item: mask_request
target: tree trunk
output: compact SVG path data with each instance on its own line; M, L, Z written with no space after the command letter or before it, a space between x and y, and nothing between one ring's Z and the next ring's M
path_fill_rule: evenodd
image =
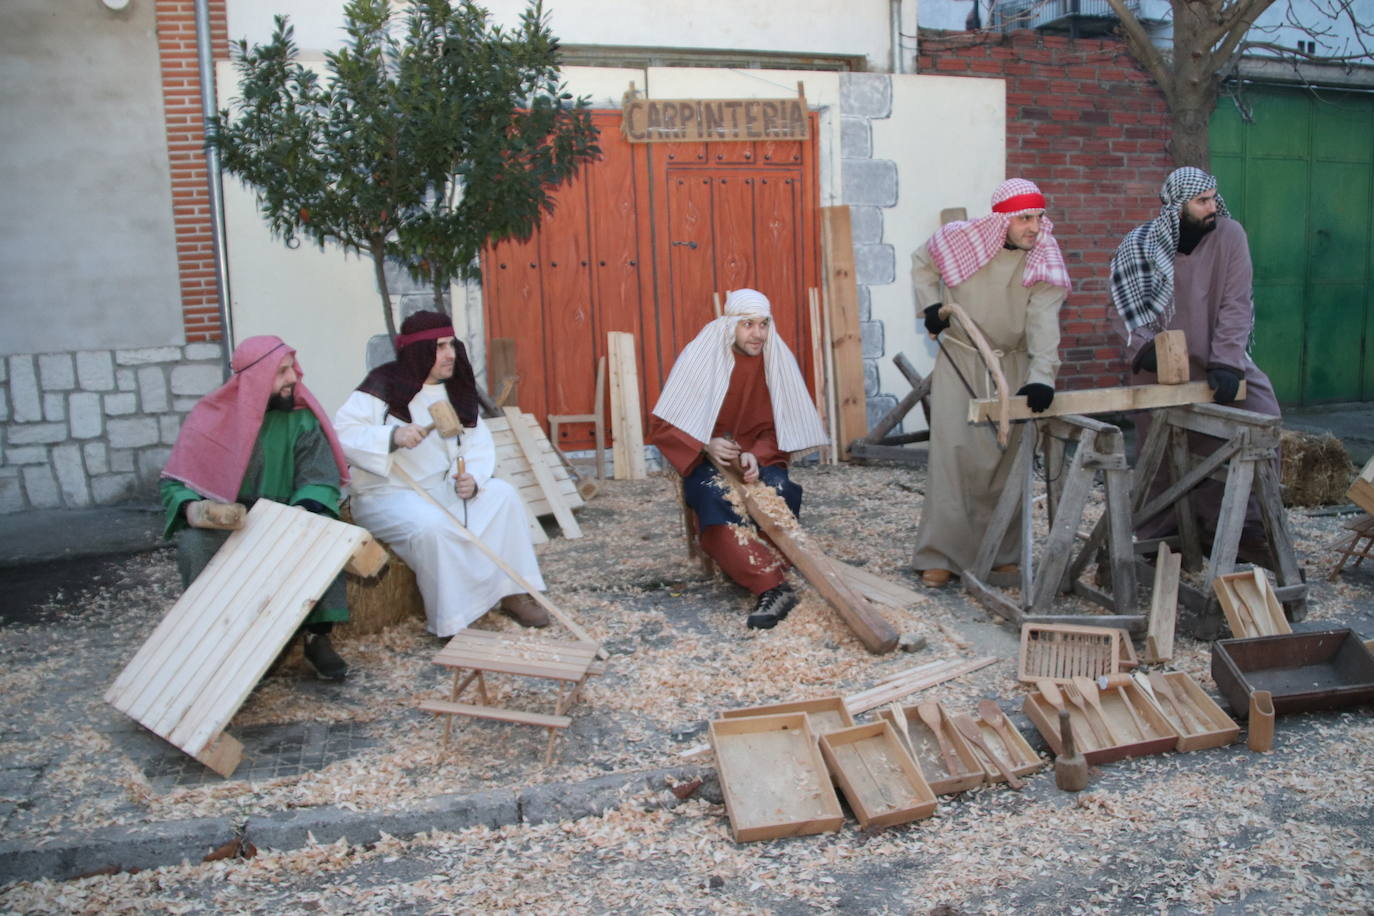
M431 277L430 277L433 293L434 310L444 314L449 314L449 310L445 307L441 272L437 266L431 268Z
M394 341L397 335L390 294L385 272L385 240L380 237L369 238L369 250L374 263L374 270L378 288L382 301L385 324L389 337Z
M1210 169L1208 134L1211 115L1215 107L1219 81L1212 69L1208 35L1212 25L1208 17L1210 4L1174 2L1173 33L1172 86L1164 89L1170 110L1172 131L1171 150L1175 166L1193 166L1206 170Z
M1210 118L1216 102L1199 100L1184 107L1181 99L1171 111L1171 151L1175 167L1194 166L1210 172L1209 135Z

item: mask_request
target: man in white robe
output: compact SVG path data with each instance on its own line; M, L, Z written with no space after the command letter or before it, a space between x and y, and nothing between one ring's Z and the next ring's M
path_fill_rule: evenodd
M496 461L493 437L479 415L473 371L448 317L438 312L419 312L407 318L397 339L397 360L373 370L337 412L333 422L352 470L351 509L354 520L385 542L414 570L425 605L428 630L441 638L451 637L500 602L502 609L524 626L547 627L548 613L462 534L447 515L420 496L394 471L403 470L536 588L544 590L521 497L509 483L493 477ZM451 403L462 425L460 436L447 439L431 428L430 405L440 402Z

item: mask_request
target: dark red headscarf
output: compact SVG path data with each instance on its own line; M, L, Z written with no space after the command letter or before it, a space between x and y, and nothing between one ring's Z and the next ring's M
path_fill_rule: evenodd
M449 401L465 427L476 426L479 407L474 373L463 343L456 338L450 317L439 312L419 311L406 318L396 341L397 359L371 371L356 389L387 402L389 413L407 423L414 422L409 411L410 402L426 382L435 362L437 351L437 339L455 335L455 364L453 374L444 384Z

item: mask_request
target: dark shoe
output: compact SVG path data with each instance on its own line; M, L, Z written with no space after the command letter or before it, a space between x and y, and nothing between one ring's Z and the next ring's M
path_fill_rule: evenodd
M921 574L921 580L923 585L932 588L940 588L946 586L950 581L952 574L951 570L939 568L925 569Z
M786 617L799 600L795 593L786 583L768 590L759 595L754 611L749 615L746 621L747 627L751 629L770 629Z
M305 635L304 654L306 659L316 671L318 677L323 680L338 681L344 680L348 671L348 665L333 649L329 634L316 634L308 633Z
M547 627L551 621L546 610L528 594L509 595L502 599L501 604L502 611L523 626L537 628Z

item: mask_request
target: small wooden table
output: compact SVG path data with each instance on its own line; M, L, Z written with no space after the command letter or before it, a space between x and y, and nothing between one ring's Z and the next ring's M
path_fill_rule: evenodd
M468 629L458 634L434 656L436 664L454 669L452 692L448 700L425 700L419 705L422 710L450 717L456 715L526 724L548 729L549 734L545 757L545 767L551 764L558 732L572 723L568 712L576 701L587 678L604 674L606 662L596 659L597 645L589 642L572 642L507 635L494 632ZM510 709L491 704L485 685L485 673L509 674L557 681L558 693L552 714ZM479 703L459 703L459 697L476 680ZM444 726L444 743L447 748L453 720L447 717Z

